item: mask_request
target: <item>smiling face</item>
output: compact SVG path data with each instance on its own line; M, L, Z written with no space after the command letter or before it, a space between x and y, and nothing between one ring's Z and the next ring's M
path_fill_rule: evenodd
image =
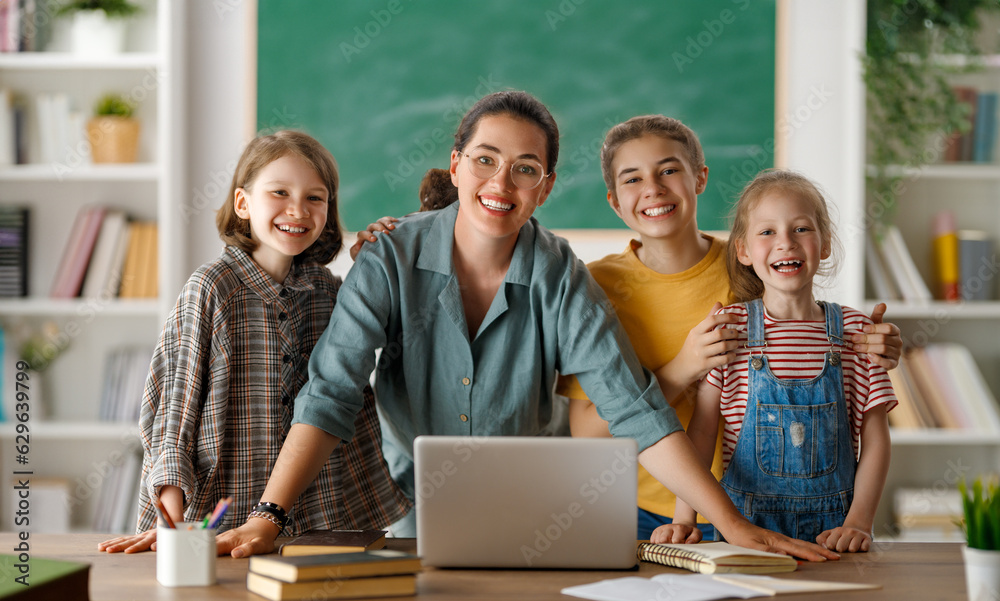
M533 123L504 114L481 117L472 137L461 151L453 150L450 165L451 178L458 190L460 208L455 231L489 238L515 241L520 228L527 222L537 207L541 206L551 191L555 178L554 172L533 189L518 188L512 180L510 166L520 159L530 159L543 165L547 164L545 135L541 128ZM486 179L475 176L467 163L484 154L490 154L502 161L496 175Z
M277 282L283 282L290 268L292 259L306 250L320 237L327 219L329 192L323 180L311 165L297 154L287 154L271 162L261 169L256 178L248 188L237 188L234 200L236 215L250 222L251 238L258 244L251 257Z
M707 180L708 167L695 168L691 163L685 148L679 141L652 134L648 134L624 143L620 146L611 163L615 191L608 191L609 204L628 226L643 237L660 238L696 234L697 195L704 191Z
M820 229L814 206L798 194L777 188L764 193L749 211L746 238L735 240L739 262L752 268L765 285L764 300L767 306L769 297L782 296L790 299L811 300L813 279L822 261L831 255L830 242Z

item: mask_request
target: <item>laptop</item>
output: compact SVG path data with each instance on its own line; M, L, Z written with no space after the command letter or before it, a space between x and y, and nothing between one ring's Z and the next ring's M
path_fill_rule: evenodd
M419 436L414 441L417 549L424 565L440 567L626 569L636 566L637 490L637 444L633 439L548 437L481 437Z

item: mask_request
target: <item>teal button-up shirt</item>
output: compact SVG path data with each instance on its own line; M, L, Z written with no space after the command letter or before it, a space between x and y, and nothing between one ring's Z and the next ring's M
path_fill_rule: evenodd
M294 421L313 425L345 440L352 438L354 420L363 403L362 390L375 368L376 396L383 427L386 459L402 488L412 495L412 442L417 435L536 435L549 423L553 407L553 389L557 373L575 374L614 436L635 438L641 450L682 427L650 372L642 368L606 296L565 241L541 227L533 217L521 228L507 275L474 339L469 339L458 281L453 267L452 254L457 203L443 210L416 214L402 219L393 232L364 247L341 287L330 321L309 361L309 380L295 400ZM376 349L382 350L376 367Z

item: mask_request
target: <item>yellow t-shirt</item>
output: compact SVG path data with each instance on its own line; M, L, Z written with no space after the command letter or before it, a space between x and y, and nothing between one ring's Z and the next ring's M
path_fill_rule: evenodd
M710 250L700 262L684 272L669 275L657 273L644 265L635 253L642 244L634 239L622 254L609 256L589 264L588 269L607 294L619 317L643 366L653 371L675 358L692 328L706 318L714 303L721 302L724 306L732 303L726 267L726 243L702 233L703 237L711 241ZM673 517L676 497L649 474L643 467L638 467L638 507L663 516ZM696 386L671 401L683 426L687 428L693 412ZM560 377L556 393L572 398L588 399L574 376ZM711 472L720 480L722 474L720 436Z

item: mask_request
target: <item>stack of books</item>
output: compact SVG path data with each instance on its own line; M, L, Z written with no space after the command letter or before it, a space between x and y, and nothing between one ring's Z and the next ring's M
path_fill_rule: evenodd
M0 297L23 297L28 295L28 271L27 267L28 253L28 226L29 210L23 207L0 205Z
M89 298L153 298L157 296L158 261L157 248L157 227L155 222L130 221L124 212L100 206L85 206L78 213L52 285L50 296L54 298L72 298L81 296Z
M962 131L955 132L950 136L944 157L945 162L966 162L989 163L994 160L997 135L997 122L998 94L993 91L985 91L969 86L954 86L953 91L958 101L966 107L966 124Z
M899 404L888 414L890 426L899 429L948 429L992 436L1000 436L1000 418L997 402L969 350L962 345L951 343L934 343L925 347L908 349L901 358L898 368L888 372Z
M293 556L254 556L250 558L246 585L249 591L272 600L364 598L414 595L416 591L416 576L422 567L419 557L403 552L383 549L364 552Z
M963 512L961 494L957 488L938 487L925 489L901 487L896 489L893 494L894 510L898 532L894 533L897 541L931 542L964 542L964 535L960 525Z

